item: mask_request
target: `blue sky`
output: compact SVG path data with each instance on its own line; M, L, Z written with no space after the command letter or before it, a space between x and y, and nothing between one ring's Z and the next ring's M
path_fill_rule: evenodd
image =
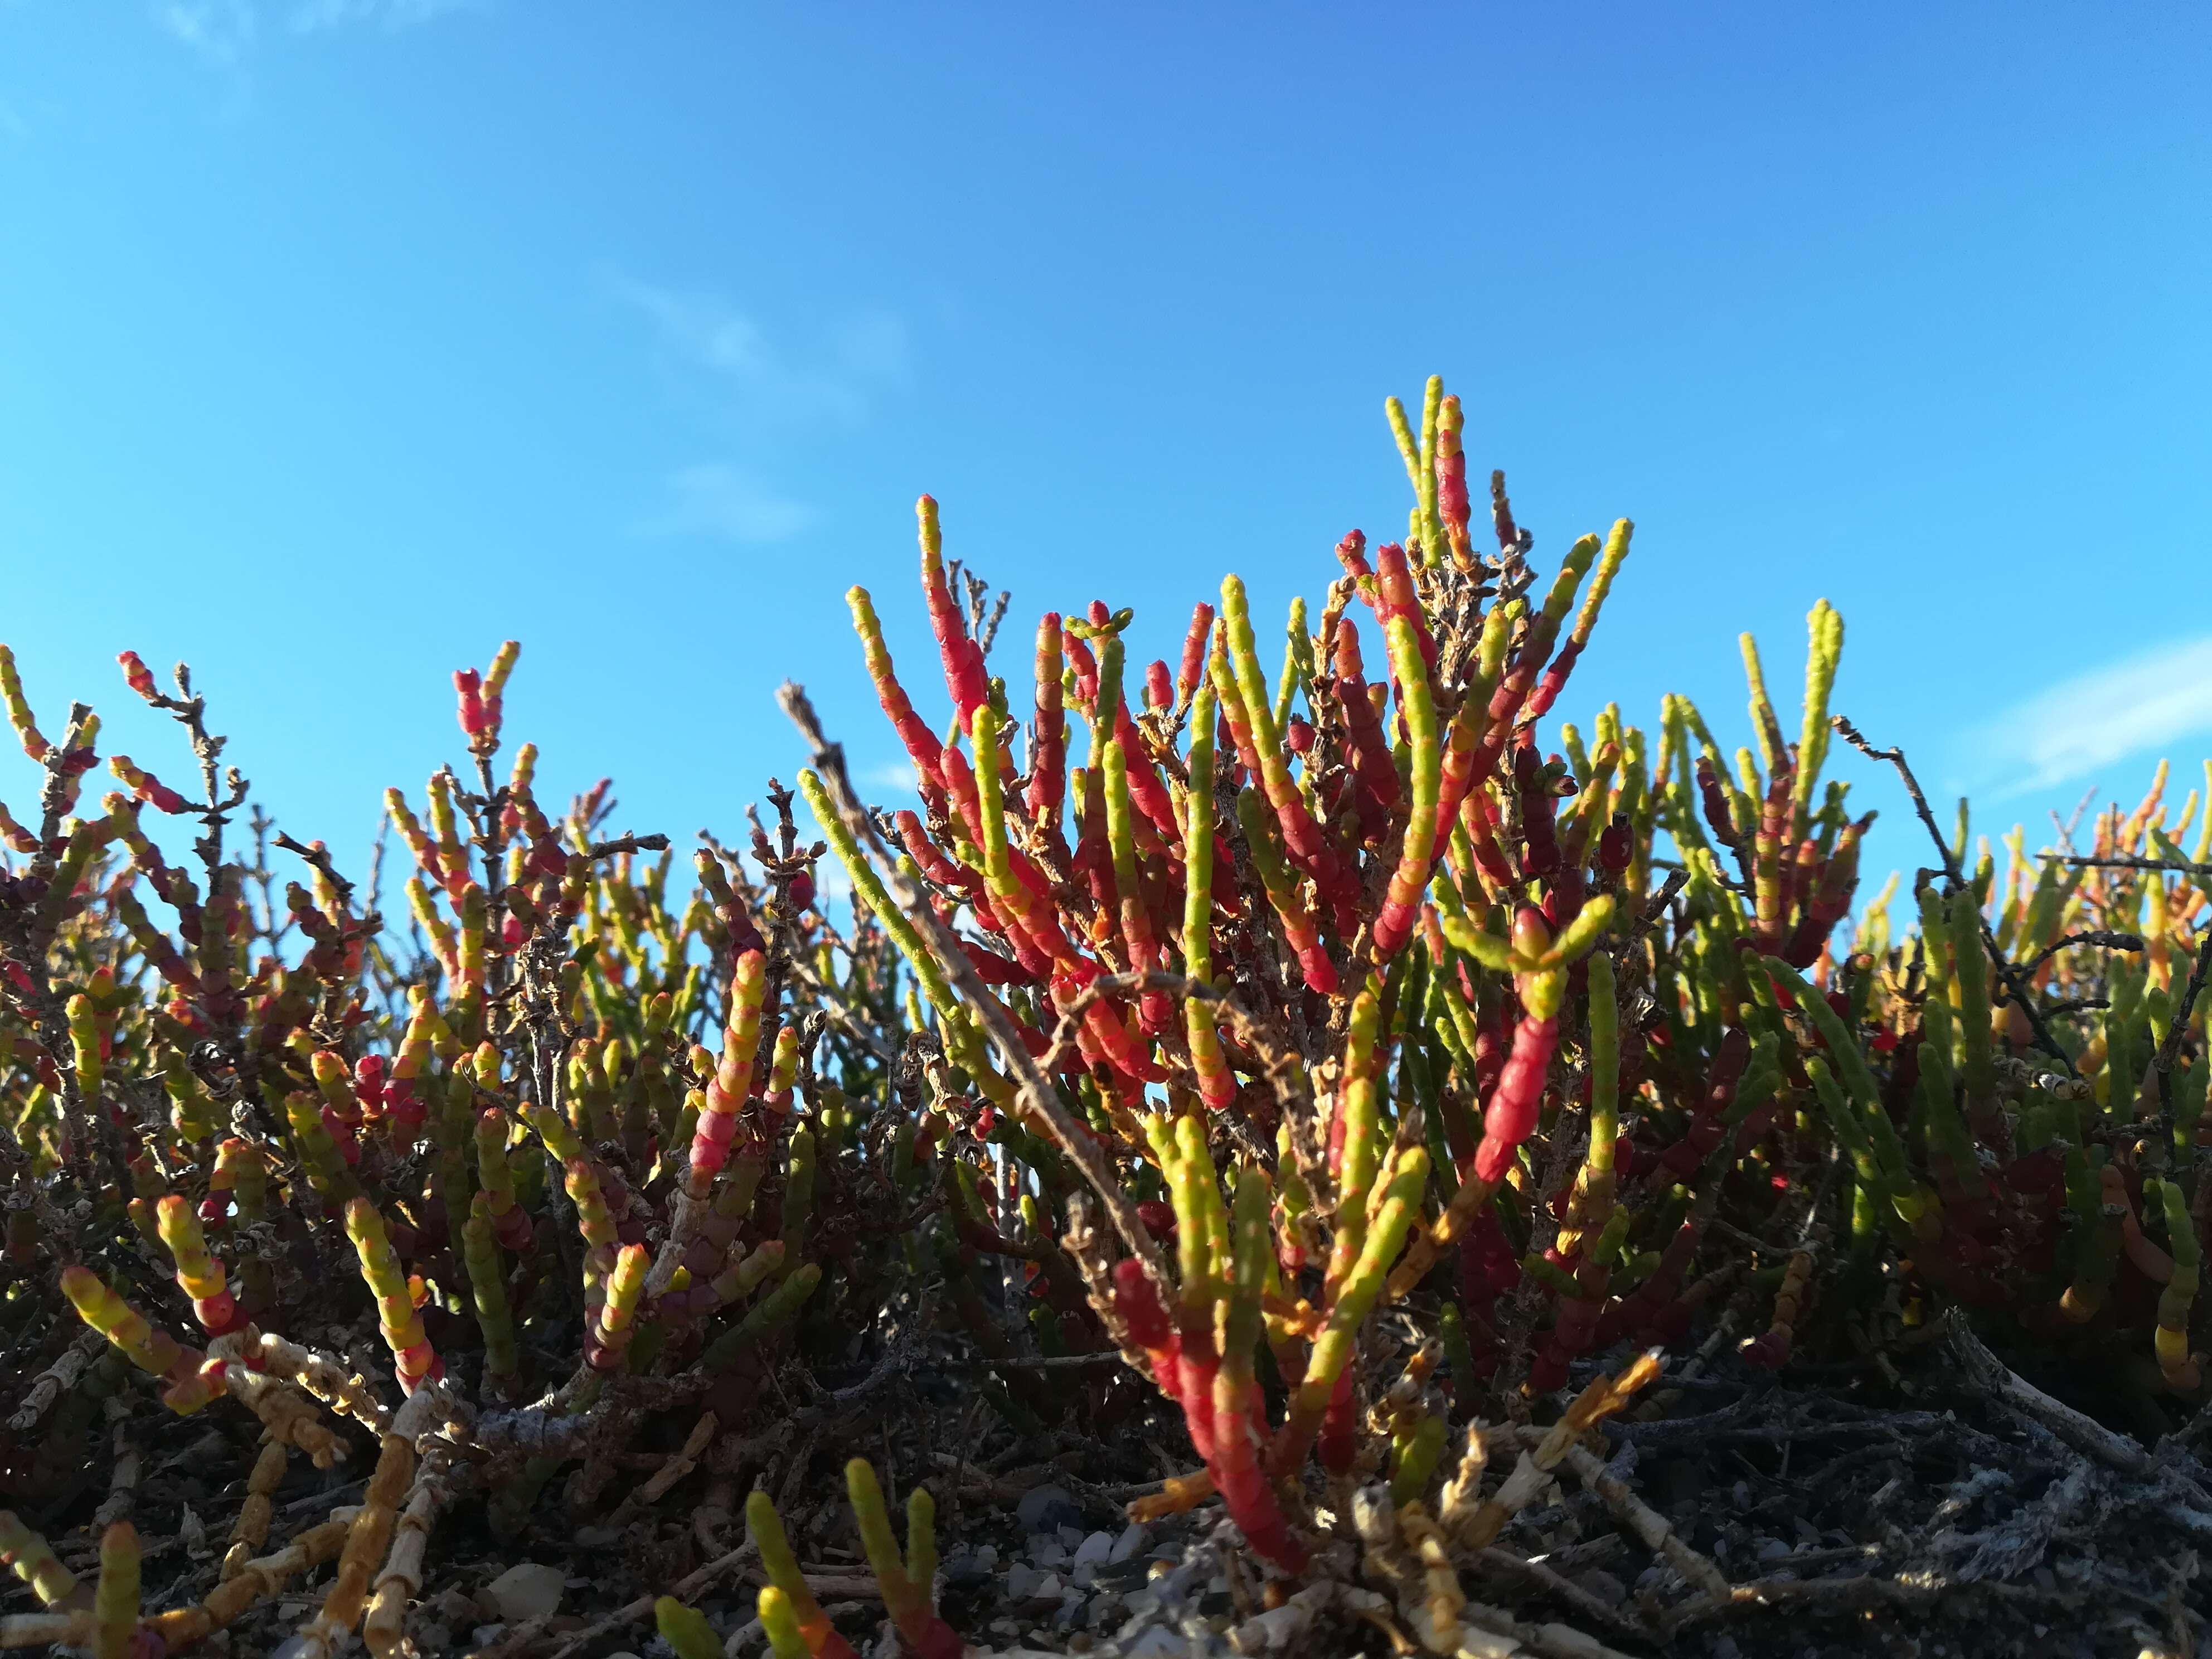
M1472 468L1502 465L1547 565L1575 534L1632 515L1638 548L1562 710L1580 720L1608 696L1650 725L1663 690L1691 693L1728 738L1747 737L1735 635L1756 629L1778 687L1796 681L1808 607L1827 596L1850 629L1838 707L1911 752L1934 790L1974 789L1993 828L2100 788L2133 798L2154 753L2212 750L2212 466L2208 21L2191 6L819 6L504 0L0 0L0 623L43 715L88 696L141 762L182 775L179 749L123 692L112 653L189 658L258 794L295 833L363 848L386 782L410 787L458 748L448 673L522 638L508 728L542 744L551 795L612 772L631 828L732 830L767 775L797 763L769 694L787 674L805 681L867 775L896 759L846 628L844 586L876 588L911 686L936 692L913 595L912 497L939 495L951 550L1014 590L1013 673L1036 611L1100 598L1139 607L1140 649L1163 655L1223 568L1242 571L1268 612L1327 582L1342 531L1401 529L1405 488L1380 407L1437 370L1467 399ZM1875 805L1899 798L1853 756L1838 761ZM1884 863L1923 858L1892 811ZM27 802L28 769L3 763L0 795Z

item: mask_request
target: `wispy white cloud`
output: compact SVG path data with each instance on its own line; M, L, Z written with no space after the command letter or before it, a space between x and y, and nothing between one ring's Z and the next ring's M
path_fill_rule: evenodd
M258 33L258 12L252 0L157 0L151 11L155 26L211 64L222 68L236 68L254 44Z
M457 11L474 8L478 0L300 0L291 11L289 23L296 31L307 33L356 24L398 29L423 23Z
M155 26L216 67L240 70L261 38L264 16L282 16L283 25L296 33L311 34L354 25L398 30L480 5L484 0L289 0L289 3L271 3L270 0L152 0L150 12Z
M639 527L648 535L708 535L748 544L766 544L787 539L808 526L815 515L805 504L787 497L746 470L729 462L711 461L679 468L667 478L665 505Z
M905 330L896 318L884 313L864 313L834 329L816 352L795 355L773 337L755 317L716 294L623 282L619 291L650 320L661 348L688 367L709 372L723 384L738 413L751 422L784 428L827 421L848 425L865 418L878 394L905 380L908 359Z
M622 280L613 285L619 297L645 319L664 362L704 394L717 419L743 442L745 461L714 460L682 468L668 479L669 503L647 526L654 534L711 534L755 544L783 540L809 526L817 517L811 507L787 495L760 471L760 457L780 451L799 435L824 427L849 429L865 423L883 396L905 384L909 372L905 327L895 315L878 310L858 313L799 344L718 293Z
M2014 793L2078 780L2126 757L2164 748L2188 737L2212 731L2212 636L2164 646L2070 678L2014 704L1977 733L1979 755Z

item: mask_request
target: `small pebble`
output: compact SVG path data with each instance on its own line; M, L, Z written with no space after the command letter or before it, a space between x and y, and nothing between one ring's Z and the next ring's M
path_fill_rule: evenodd
M1030 1538L1026 1552L1030 1560L1040 1567L1056 1568L1066 1565L1069 1559L1068 1551L1058 1537L1049 1534L1038 1534Z
M1621 1607L1629 1598L1627 1589L1617 1577L1601 1569L1589 1568L1575 1574L1571 1581L1601 1602L1609 1607Z
M952 1589L963 1590L980 1589L995 1577L994 1564L983 1560L981 1552L963 1550L944 1559L941 1569L945 1584Z
M1116 1565L1127 1561L1145 1549L1151 1538L1151 1529L1142 1522L1131 1522L1113 1544L1109 1557L1110 1562Z
M1156 1626L1146 1630L1123 1650L1121 1659L1187 1659L1190 1650L1189 1640L1177 1632Z
M561 1569L549 1565L525 1562L510 1568L486 1586L484 1593L495 1605L501 1618L507 1623L521 1623L532 1619L550 1615L557 1609L565 1587L566 1576Z
M1125 1591L1138 1588L1145 1582L1151 1563L1141 1559L1135 1559L1116 1564L1111 1563L1092 1571L1093 1582L1103 1587Z
M1080 1521L1080 1511L1069 1493L1060 1486L1048 1485L1036 1487L1024 1494L1016 1507L1016 1518L1026 1533L1036 1534L1062 1524L1071 1524Z

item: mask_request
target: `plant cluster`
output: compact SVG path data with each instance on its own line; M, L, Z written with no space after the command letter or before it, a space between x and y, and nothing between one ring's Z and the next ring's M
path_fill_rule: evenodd
M0 1547L46 1611L0 1620L0 1646L70 1641L108 1656L181 1650L328 1568L289 1656L404 1652L434 1529L465 1509L497 1534L634 1516L688 1480L726 1510L748 1436L802 1419L818 1431L947 1341L975 1358L978 1396L1013 1426L1109 1431L1163 1403L1188 1435L1191 1468L1132 1507L1153 1518L1218 1501L1265 1574L1249 1638L1282 1648L1338 1618L1431 1650L1583 1651L1485 1599L1485 1552L1565 1470L1665 1563L1673 1623L1745 1595L1607 1469L1593 1440L1699 1331L1759 1368L1897 1350L1954 1307L2005 1340L2063 1349L2124 1340L2147 1392L2201 1394L2205 1318L2197 1295L2212 1186L2201 1166L2212 811L2150 796L2039 860L2012 836L2009 871L1936 825L1900 753L1874 750L1830 708L1844 629L1818 605L1793 739L1746 635L1752 742L1730 754L1682 697L1646 732L1612 706L1541 742L1632 547L1628 521L1572 544L1546 580L1496 473L1485 526L1469 494L1459 404L1432 381L1418 418L1389 405L1415 501L1401 540L1345 537L1317 611L1294 602L1272 678L1241 580L1194 607L1174 660L1132 658L1133 614L1103 603L1041 617L1021 698L989 663L1007 601L945 556L935 503L920 503L921 585L949 712L920 712L864 589L848 596L867 671L918 780L910 807L872 808L796 685L783 693L811 757L739 852L704 836L684 895L665 836L611 833L608 785L549 815L529 744L498 769L514 645L455 678L467 763L386 804L407 860L405 937L318 844L234 829L248 795L183 667L168 691L126 652L130 689L179 723L201 775L189 798L122 755L94 811L99 720L80 704L50 741L2 652L0 697L41 785L29 827L0 810L0 1156L6 1163L7 1481L30 1499L57 1489L100 1419L117 1426L94 1586L11 1514ZM145 1607L124 1466L137 1389L176 1413L245 1412L260 1437L216 1578ZM851 1513L900 1652L948 1659L963 1644L938 1608L932 1492L915 1486L902 1547L870 1462L847 1465ZM1891 889L1850 921L1867 825L1826 771L1837 735L1899 771L1939 851L1893 936ZM766 1491L745 1504L763 1638L784 1657L854 1650L811 1592ZM274 1495L296 1458L324 1469L350 1455L371 1466L360 1499L270 1550ZM662 1597L659 1629L684 1659L720 1649L698 1612ZM151 823L192 825L191 859L170 862Z

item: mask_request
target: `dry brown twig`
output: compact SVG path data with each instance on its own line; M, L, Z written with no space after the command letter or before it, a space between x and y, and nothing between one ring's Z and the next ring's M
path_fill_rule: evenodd
M1965 878L1900 748L1877 749L1843 714L1831 717L1831 726L1856 750L1871 759L1890 764L1899 775L1917 816L1938 848L1949 890L1954 892L1966 886ZM1985 916L1977 908L1977 920L1988 957L2012 999L2021 1007L2039 1047L2059 1061L2069 1077L2079 1075L2072 1058L2051 1033L2022 974L2008 959Z

